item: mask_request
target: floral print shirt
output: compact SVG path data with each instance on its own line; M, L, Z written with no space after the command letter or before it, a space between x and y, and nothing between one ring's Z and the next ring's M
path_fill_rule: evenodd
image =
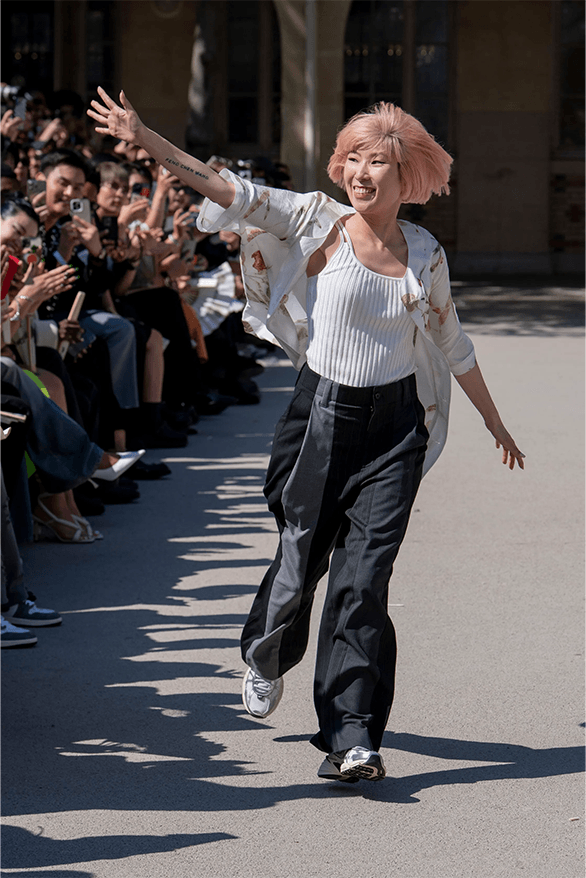
M198 226L201 231L212 233L227 227L241 236L241 262L247 302L243 315L244 329L281 346L298 370L304 365L307 343L306 270L309 257L321 247L336 222L342 217L354 213L353 208L337 202L320 191L302 194L255 185L225 169L220 175L234 184L236 193L232 205L226 210L206 198L199 213ZM400 220L399 224L406 240L409 252L404 303L413 320L417 391L425 412L425 423L430 435L424 469L425 473L437 459L446 441L451 387L450 373L460 375L472 369L476 362L473 344L461 327L451 295L448 266L444 250L429 232L411 223Z

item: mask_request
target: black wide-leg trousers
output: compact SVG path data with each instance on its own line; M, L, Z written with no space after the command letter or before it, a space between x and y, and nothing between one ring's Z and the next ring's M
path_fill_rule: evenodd
M269 681L280 677L301 660L307 647L310 617L316 586L332 561L318 641L314 696L320 731L311 741L321 751L336 752L359 746L379 750L394 695L396 644L394 627L387 613L388 585L396 556L404 536L421 477L428 435L413 375L384 387L348 387L321 377L305 366L299 375L292 401L277 426L264 494L280 528L278 552L258 591L242 635L243 660Z

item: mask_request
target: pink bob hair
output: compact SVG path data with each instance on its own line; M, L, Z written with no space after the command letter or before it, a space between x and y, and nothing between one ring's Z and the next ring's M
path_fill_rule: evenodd
M354 115L338 133L335 147L327 168L328 175L335 184L344 190L343 173L348 154L354 150L379 150L399 163L399 170L402 183L402 202L407 203L426 203L433 194L449 194L449 180L452 158L435 140L418 120L391 103L379 102L367 110Z

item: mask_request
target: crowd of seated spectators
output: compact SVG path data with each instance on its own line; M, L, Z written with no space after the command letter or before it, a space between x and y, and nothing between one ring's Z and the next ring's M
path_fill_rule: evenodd
M244 295L239 262L239 238L232 232L204 235L195 226L201 198L135 146L97 135L85 121L83 101L71 91L52 95L30 94L3 85L0 130L2 137L1 253L2 271L2 647L34 645L37 628L60 625L59 611L40 607L23 570L18 544L25 541L52 539L64 544L90 544L103 538L90 519L103 514L109 504L132 503L140 496L139 481L170 477L167 464L142 458L147 449L185 448L201 416L218 416L228 405L255 405L261 396L254 378L263 371L262 360L274 348L244 333L241 318ZM227 167L242 175L277 187L290 188L288 169L264 159L248 161L212 156L208 163L215 171Z

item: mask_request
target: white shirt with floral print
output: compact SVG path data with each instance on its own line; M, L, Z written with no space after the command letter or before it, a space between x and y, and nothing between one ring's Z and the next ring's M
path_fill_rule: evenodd
M199 213L198 226L201 231L212 233L229 227L241 236L241 263L247 301L243 316L246 331L280 345L298 370L304 365L308 336L306 302L307 277L306 270L309 258L325 241L335 223L342 217L354 213L353 208L337 202L320 191L303 194L256 185L224 169L220 175L235 185L235 199L226 210L206 198ZM411 223L398 220L409 250L404 303L414 322L414 349L418 396L425 410L425 424L430 434L424 472L438 459L446 440L451 386L450 373L461 376L476 365L473 343L462 330L451 295L448 266L444 250L429 232Z

